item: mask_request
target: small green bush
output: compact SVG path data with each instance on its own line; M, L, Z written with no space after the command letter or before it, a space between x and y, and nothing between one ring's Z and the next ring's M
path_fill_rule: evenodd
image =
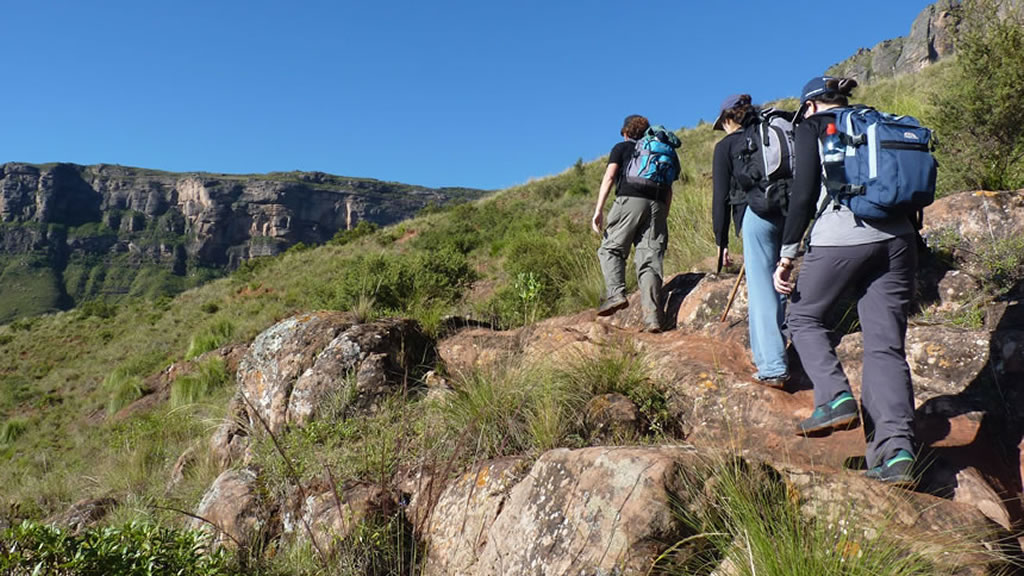
M190 360L195 358L205 353L216 349L229 342L233 336L235 331L233 323L227 319L221 319L213 324L208 326L196 334L191 338L189 346L186 352L185 359Z
M103 319L108 319L114 317L117 313L118 309L116 305L107 302L101 298L97 298L84 302L77 307L79 318L84 319L93 316Z
M26 522L0 533L0 545L4 552L0 557L0 573L11 576L62 575L90 575L147 576L161 574L187 574L191 576L216 576L237 574L225 550L210 550L208 536L203 532L188 530L175 530L135 522L124 525L88 529L77 535L53 526Z
M354 228L346 230L338 230L329 242L329 244L341 246L352 242L360 238L374 234L379 229L379 225L366 220L361 220Z

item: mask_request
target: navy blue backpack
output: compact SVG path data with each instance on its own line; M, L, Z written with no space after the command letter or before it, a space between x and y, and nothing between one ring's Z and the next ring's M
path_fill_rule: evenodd
M932 132L910 116L897 116L881 112L869 107L836 108L836 126L845 147L845 176L840 183L826 178L826 186L835 201L847 206L857 216L864 219L883 219L899 214L914 215L933 202L935 198L937 163L932 153Z

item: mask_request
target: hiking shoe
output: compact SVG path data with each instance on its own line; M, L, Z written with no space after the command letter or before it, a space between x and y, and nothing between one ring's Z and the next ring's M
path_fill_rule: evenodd
M623 295L617 295L603 301L600 305L597 311L597 316L609 316L622 309L628 307L628 301Z
M810 418L805 419L797 425L797 433L806 436L825 436L836 430L846 430L854 428L859 424L859 417L857 404L851 393L843 392L832 401L816 407Z
M662 327L660 321L647 321L644 325L643 331L645 332L654 334L662 332Z
M914 458L912 454L906 450L900 449L894 457L884 462L883 464L870 469L865 472L865 477L877 480L895 486L911 486L915 484L916 480L913 475L912 471L914 464Z
M791 376L787 373L778 376L764 377L757 373L752 375L753 379L760 384L771 388L782 389L788 381Z

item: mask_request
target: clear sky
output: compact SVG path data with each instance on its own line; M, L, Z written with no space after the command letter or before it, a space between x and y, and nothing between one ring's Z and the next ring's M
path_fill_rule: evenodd
M616 142L623 116L636 112L676 130L715 118L722 97L735 92L751 92L756 102L797 95L804 81L862 48L907 33L927 0L858 0L854 2L660 0L376 1L150 0L11 0L3 2L0 161L110 163L167 170L242 173L307 170L432 186L502 188L563 171L578 159L598 159Z

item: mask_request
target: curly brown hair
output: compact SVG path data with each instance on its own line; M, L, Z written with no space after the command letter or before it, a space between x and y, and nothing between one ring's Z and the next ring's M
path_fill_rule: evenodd
M625 137L635 140L642 138L650 126L648 119L643 116L634 114L626 117L623 123L620 133Z
M737 103L731 108L724 110L721 114L722 121L730 120L741 126L745 125L747 120L752 117L756 113L756 109L752 104L752 97L748 94L743 94L738 97Z

